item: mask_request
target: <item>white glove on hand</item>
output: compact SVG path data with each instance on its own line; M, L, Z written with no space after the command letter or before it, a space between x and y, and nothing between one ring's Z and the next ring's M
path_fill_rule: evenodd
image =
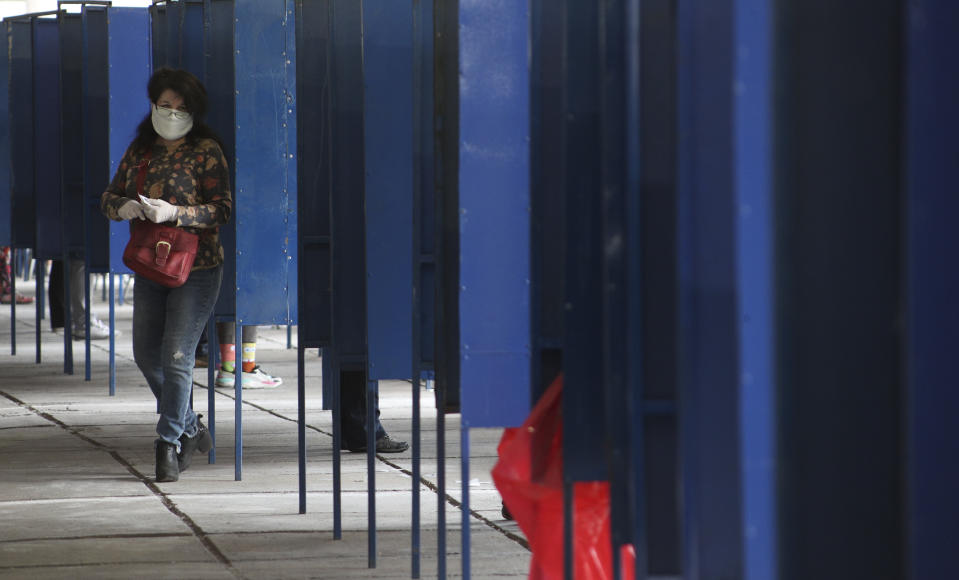
M119 217L123 220L144 219L143 207L139 202L128 200L117 211Z
M172 221L176 221L178 214L178 207L160 199L145 199L142 204L142 210L145 218L155 223L162 223Z

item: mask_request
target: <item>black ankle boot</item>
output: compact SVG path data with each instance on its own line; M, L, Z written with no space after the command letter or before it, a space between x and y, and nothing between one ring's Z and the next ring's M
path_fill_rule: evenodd
M179 476L179 469L176 449L175 445L159 439L155 441L156 459L156 482L174 482L178 480Z
M181 452L177 454L178 466L180 472L184 471L190 467L193 454L198 451L202 453L208 452L212 447L212 437L204 424L198 418L197 425L198 429L196 434L192 437L181 435L180 440Z

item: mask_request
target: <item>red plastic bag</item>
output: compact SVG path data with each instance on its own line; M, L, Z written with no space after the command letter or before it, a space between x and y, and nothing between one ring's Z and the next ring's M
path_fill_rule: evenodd
M507 508L528 539L532 552L529 579L534 580L563 580L563 509L562 418L561 408L562 380L560 375L538 402L522 426L505 430L498 447L499 459L492 471L492 476ZM574 577L578 580L607 580L611 578L612 560L610 537L609 495L607 482L574 483Z

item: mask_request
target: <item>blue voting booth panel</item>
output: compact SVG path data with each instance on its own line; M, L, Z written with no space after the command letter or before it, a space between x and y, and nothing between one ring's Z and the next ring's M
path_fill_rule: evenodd
M298 166L298 259L299 301L298 335L300 347L329 347L332 339L331 236L330 193L331 176L330 73L328 66L332 48L329 1L299 2L296 21L297 63L297 92L300 106L296 108L299 133L297 140Z
M236 246L236 288L237 322L245 324L290 324L296 321L296 195L295 152L295 68L292 15L285 0L258 0L235 5L236 139L234 209L237 235Z
M58 16L60 55L60 139L61 203L63 219L64 250L80 256L84 250L83 223L84 204L83 191L83 80L82 17L80 13L61 12Z
M3 213L0 217L0 245L10 245L12 241L12 225L11 174L11 143L10 136L11 128L10 93L9 74L11 62L8 42L6 52L0 60L0 207ZM3 25L4 39L8 40L9 22Z
M773 297L775 293L774 242L775 225L773 179L772 56L775 52L770 2L738 3L734 9L736 46L734 68L736 92L733 115L736 131L733 167L735 172L736 241L736 274L738 290L739 388L739 423L741 466L741 521L744 529L743 578L754 580L776 577L778 566L778 525L776 499L777 478L775 365L773 344L775 334Z
M413 220L414 274L412 279L414 296L414 323L415 365L420 368L433 369L435 338L434 328L435 286L434 187L434 133L433 129L434 103L433 92L434 88L433 9L431 2L415 2L413 9L414 18L413 83L414 104L413 145L414 180L413 197Z
M563 18L551 0L537 0L531 3L531 63L530 78L531 150L530 154L531 176L530 190L531 202L531 255L530 272L531 294L531 399L535 402L561 371L563 338L565 257L562 248L565 232L565 179L562 171L564 154L562 64Z
M177 42L180 52L178 67L188 70L202 80L205 76L204 39L204 23L203 0L186 0L179 3L179 27Z
M152 56L153 70L164 66L172 68L181 68L189 71L203 80L205 67L203 26L204 20L202 0L187 0L183 1L150 5L152 40Z
M152 44L151 62L153 70L170 64L170 48L176 46L175 42L171 41L170 34L171 22L170 13L171 9L178 10L179 3L165 3L155 3L150 6L150 24Z
M332 244L333 331L336 355L341 362L363 363L360 368L365 368L367 348L366 337L366 294L364 186L362 19L362 8L359 3L340 0L335 0L332 9L332 46L331 147L335 154L332 159L331 212L335 219L332 225Z
M110 225L99 209L101 195L112 178L110 160L110 124L108 40L107 7L85 5L81 11L82 33L82 91L81 112L83 119L83 210L82 215L84 243L86 250L88 272L101 273L110 271Z
M205 82L208 93L209 109L207 115L207 122L221 139L226 157L230 165L231 189L235 194L235 168L233 163L235 148L235 104L233 18L233 2L226 0L211 0L205 6L206 37L204 41L206 54L205 69L206 73ZM234 259L236 244L236 222L235 214L228 224L220 228L219 232L226 259L223 266L223 278L219 297L213 314L220 319L232 319L235 314L235 294L236 264Z
M736 303L733 158L729 145L734 137L730 120L733 105L731 87L734 46L730 2L696 2L685 3L678 11L679 49L678 91L679 117L678 252L680 365L679 370L684 534L693 539L685 544L684 560L690 568L682 570L694 576L719 577L740 577L742 547L738 439L738 392L740 379L738 361Z
M959 303L954 299L959 293L959 229L959 196L954 195L959 176L959 140L959 113L954 106L959 98L959 80L953 71L952 57L959 49L954 23L959 22L959 4L946 0L925 0L911 3L907 29L905 158L907 199L907 332L907 436L909 459L907 470L909 518L906 522L909 578L950 578L959 576L959 564L953 554L959 538L959 504L955 500L955 491L959 486L959 464L952 459L959 456L959 392L955 387L955 345L959 344Z
M32 248L35 240L34 165L32 45L32 22L28 19L7 21L8 47L10 54L9 86L10 122L10 141L16 145L11 152L11 210L12 228L11 245L16 248Z
M527 6L508 2L484 2L460 7L460 141L459 174L460 289L459 297L462 425L466 427L514 426L521 424L530 410L529 249L529 81L528 64L529 20Z
M368 0L363 3L364 111L366 222L368 360L369 380L410 378L412 323L412 239L413 179L412 148L413 144L412 5L410 0Z
M902 170L903 5L896 0L870 2L868 19L855 6L810 0L776 3L776 85L775 168L777 255L776 265L777 395L780 460L776 470L780 524L780 573L783 580L831 577L880 577L904 569L903 530L903 467L906 461L903 433L903 223ZM863 514L868 514L868 534L863 534Z
M676 574L680 569L679 497L677 394L679 358L677 338L676 210L677 154L676 102L677 32L674 5L670 0L649 0L641 4L639 80L640 92L640 226L630 234L640 237L642 247L638 264L644 274L641 292L642 356L642 410L638 409L634 398L632 412L642 419L643 429L633 429L631 468L635 471L632 505L636 507L633 533L639 563L644 545L649 574Z
M32 20L34 106L34 196L36 223L36 240L34 246L34 255L39 259L62 258L63 250L61 225L63 221L61 213L60 130L60 81L59 60L60 56L58 26L57 19L50 17L39 17Z
M149 14L146 9L132 8L109 8L109 15L109 136L110 168L108 180L112 178L122 157L135 134L136 127L149 111L146 85L150 75L150 41ZM118 273L130 273L129 269L122 263L122 254L129 236L129 224L125 222L110 222L110 271Z
M599 60L599 9L595 2L583 0L568 0L566 25L567 55L565 83L566 99L566 185L565 296L566 304L564 356L563 362L564 378L563 414L564 430L577 436L563 438L565 478L570 481L606 480L607 472L604 456L595 452L605 443L604 424L597 418L605 416L605 399L602 383L603 356L602 345L602 302L603 256L601 244L601 200L597 187L600 182L600 77L596 64ZM562 10L562 5L551 5L551 9Z

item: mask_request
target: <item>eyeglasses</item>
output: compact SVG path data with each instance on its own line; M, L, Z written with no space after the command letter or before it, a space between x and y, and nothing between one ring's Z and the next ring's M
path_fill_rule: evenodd
M156 106L156 109L161 113L167 114L170 117L180 120L186 120L191 117L191 113L185 111L181 111L164 107Z

